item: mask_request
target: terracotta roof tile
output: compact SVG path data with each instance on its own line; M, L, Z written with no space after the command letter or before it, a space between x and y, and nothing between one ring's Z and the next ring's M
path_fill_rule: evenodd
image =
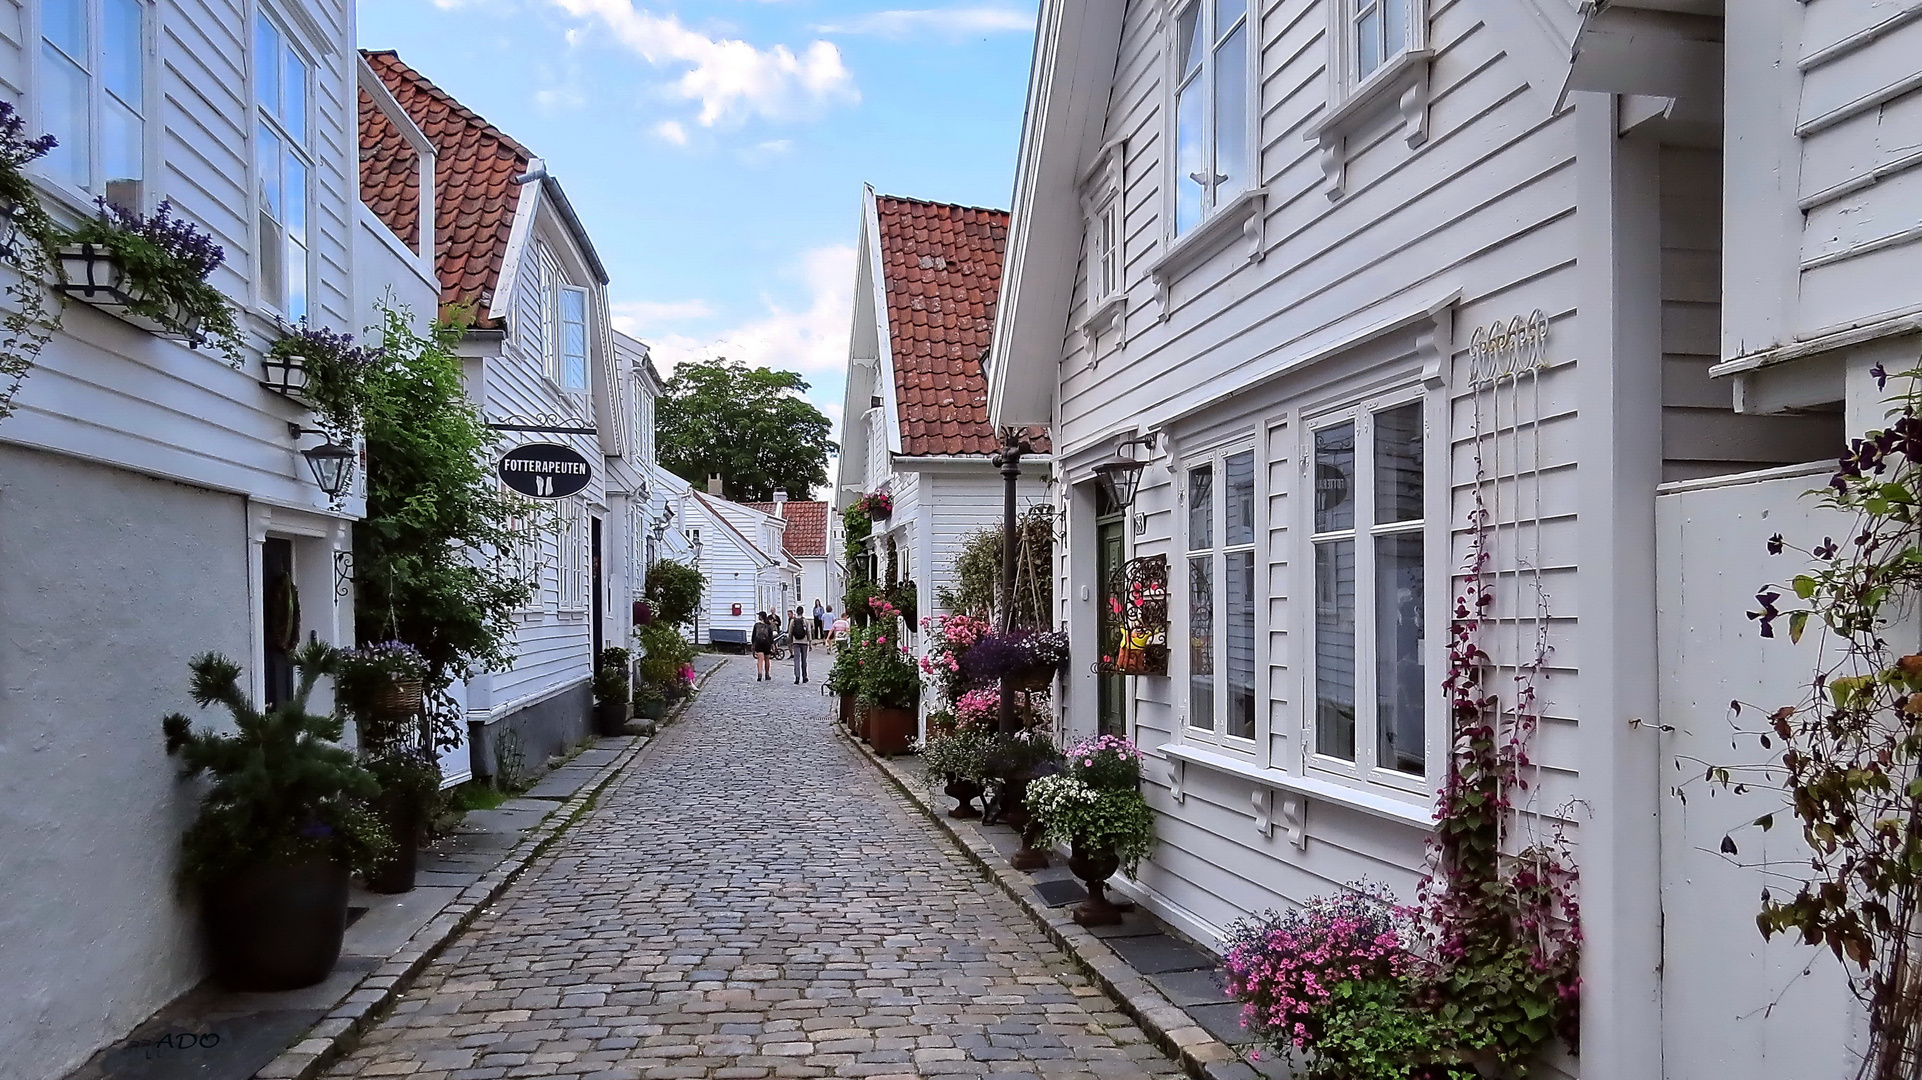
M359 98L360 198L411 250L419 251L420 226L419 154L364 90Z
M363 53L371 67L436 150L436 266L441 283L443 308L461 304L479 309L495 292L520 194L514 178L524 173L534 155L401 61L394 51L370 51ZM363 97L361 128L363 192L368 188L370 166L376 173L376 189L382 199L395 198L393 173L402 170L399 164L367 161L370 134L367 113L372 103ZM372 200L368 203L391 227L395 224ZM496 322L476 317L475 326L493 326Z
M980 362L991 338L1008 228L1007 212L879 195L875 201L903 454L912 456L992 453L1000 445L987 414L987 385ZM1045 437L1036 448L1046 451Z
M796 558L824 556L827 552L827 521L828 507L825 502L790 500L780 504L769 502L751 502L742 504L766 514L782 517L787 523L782 546L786 554Z

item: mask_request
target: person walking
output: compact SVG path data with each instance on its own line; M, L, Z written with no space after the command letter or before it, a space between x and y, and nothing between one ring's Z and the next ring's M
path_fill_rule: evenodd
M837 645L844 644L851 629L851 624L845 612L841 615L834 618L830 628L829 636Z
M808 681L807 655L811 638L811 626L804 607L795 607L788 629L791 640L795 684L799 685Z
M816 640L826 637L826 610L821 599L817 598L812 609L813 629L813 636Z
M771 664L775 635L772 620L767 612L757 612L756 620L751 631L751 646L755 660L757 681L771 679Z

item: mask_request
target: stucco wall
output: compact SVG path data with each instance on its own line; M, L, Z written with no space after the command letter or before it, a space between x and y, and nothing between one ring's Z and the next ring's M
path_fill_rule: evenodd
M173 876L179 834L191 818L195 797L163 752L159 718L171 710L196 711L186 694L187 662L210 648L243 659L249 650L245 512L243 499L38 452L0 445L0 883L0 1079L37 1080L58 1076L198 980L201 970L191 908L178 897Z

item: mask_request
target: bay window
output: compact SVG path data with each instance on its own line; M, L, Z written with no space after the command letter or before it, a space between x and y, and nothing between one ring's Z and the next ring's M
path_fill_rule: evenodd
M1173 46L1175 203L1173 216L1175 234L1185 233L1252 184L1251 38L1249 0L1191 0L1175 12Z
M39 127L58 140L58 145L44 160L43 168L51 178L72 189L136 212L143 210L141 183L144 177L148 0L40 0L36 93Z
M1194 731L1235 740L1254 740L1256 731L1256 682L1255 461L1252 449L1220 452L1188 468L1186 475L1188 574L1188 727Z
M256 16L254 35L254 84L256 104L256 168L258 175L258 284L262 301L294 324L308 318L310 245L308 227L313 168L310 129L312 67L281 28L262 9Z
M1426 567L1427 527L1423 401L1373 401L1313 427L1307 448L1312 466L1312 555L1313 573L1311 746L1315 763L1363 777L1424 777L1428 769L1429 682L1426 667Z

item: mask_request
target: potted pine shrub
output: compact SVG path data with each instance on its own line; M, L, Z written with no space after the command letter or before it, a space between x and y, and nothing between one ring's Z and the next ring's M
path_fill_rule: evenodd
M198 815L182 839L182 874L200 889L206 932L217 976L232 989L261 991L293 989L323 981L338 960L347 917L349 875L370 865L388 843L366 804L379 792L376 780L338 743L345 729L342 717L310 715L306 705L317 680L335 669L336 651L316 641L291 657L299 676L293 697L269 711L261 712L239 689L240 664L210 652L191 661L190 694L199 706L223 705L231 715L234 731L195 730L189 717L175 712L162 720L167 753L182 760L186 778L206 773L213 779L202 796Z
M621 735L629 718L631 694L629 674L630 666L630 654L625 648L609 647L601 650L597 660L597 667L593 680L593 689L596 700L596 732L603 736Z
M1130 740L1104 734L1067 749L1065 772L1038 778L1028 785L1025 801L1044 842L1071 844L1068 868L1085 883L1089 896L1072 914L1076 922L1086 926L1113 925L1121 920L1121 912L1105 895L1105 882L1118 870L1132 874L1155 844L1154 817L1139 789L1141 755Z
M666 698L659 686L643 679L635 682L632 694L632 702L635 719L655 724L665 718Z
M426 718L424 691L425 663L417 650L403 642L389 640L335 655L335 688L340 710L356 721L361 763L381 787L372 805L389 845L386 853L362 876L371 891L402 894L415 886L420 840L437 807L442 777Z

